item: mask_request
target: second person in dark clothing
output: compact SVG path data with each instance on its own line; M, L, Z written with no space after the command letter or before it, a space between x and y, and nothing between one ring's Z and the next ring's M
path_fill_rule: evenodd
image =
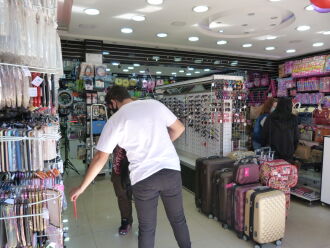
M299 140L298 122L296 116L292 114L292 103L291 99L285 98L279 98L277 106L274 112L270 114L265 123L262 132L262 146L270 146L275 152L275 158L283 159L289 162L293 162L293 155L297 147Z

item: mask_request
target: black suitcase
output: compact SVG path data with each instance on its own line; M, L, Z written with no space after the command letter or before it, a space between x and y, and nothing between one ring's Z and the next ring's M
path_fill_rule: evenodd
M226 168L233 168L234 161L228 158L212 157L207 158L201 158L196 160L196 178L195 188L196 190L195 195L195 199L196 207L200 209L204 214L208 215L212 215L212 177L214 172L221 169Z
M213 208L212 213L216 220L221 221L219 222L225 223L226 221L227 198L228 188L227 184L228 185L233 182L233 170L230 168L224 168L226 169L219 170L214 173L213 178L213 182L212 184L213 188L212 193L213 191L213 202L212 206Z

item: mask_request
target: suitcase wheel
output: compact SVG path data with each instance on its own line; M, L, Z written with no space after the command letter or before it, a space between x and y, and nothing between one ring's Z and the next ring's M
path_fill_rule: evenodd
M209 214L208 218L211 219L213 219L213 215L211 214Z
M281 246L282 245L282 241L281 240L277 240L275 243L277 247Z
M256 248L262 248L262 245L257 244L253 247Z
M213 218L215 219L213 220L218 221L218 218L216 217Z
M222 224L222 226L224 229L228 229L229 228L227 224Z
M248 236L244 235L242 236L244 237L242 237L244 241L248 241L249 240Z

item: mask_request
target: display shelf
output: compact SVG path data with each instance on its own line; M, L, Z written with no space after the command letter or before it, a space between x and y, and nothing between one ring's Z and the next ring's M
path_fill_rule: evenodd
M295 196L304 200L308 201L310 205L314 202L319 201L321 198L320 192L313 188L308 186L301 185L297 185L297 186L291 189L291 195Z
M320 73L308 75L292 76L293 79L307 78L314 77L323 77L330 76L330 72L328 72L324 73L320 74Z

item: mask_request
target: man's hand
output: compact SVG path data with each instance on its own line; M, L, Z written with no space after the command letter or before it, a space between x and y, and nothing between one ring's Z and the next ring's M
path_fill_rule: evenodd
M80 186L72 189L70 193L70 197L71 201L73 201L77 200L80 195L81 194L82 194L89 185L95 178L102 169L107 161L108 161L109 155L108 153L100 152L102 151L97 151L92 161L82 182Z

